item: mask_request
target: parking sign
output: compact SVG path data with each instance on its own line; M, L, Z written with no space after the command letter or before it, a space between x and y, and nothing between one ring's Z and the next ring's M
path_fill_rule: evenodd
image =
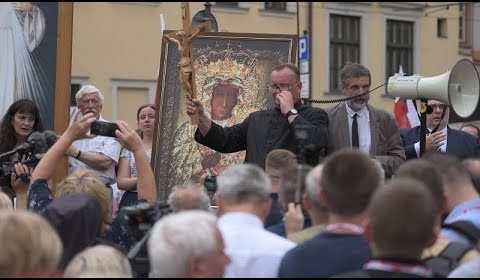
M308 46L308 36L303 36L299 38L299 59L300 61L304 60L308 60L309 55Z

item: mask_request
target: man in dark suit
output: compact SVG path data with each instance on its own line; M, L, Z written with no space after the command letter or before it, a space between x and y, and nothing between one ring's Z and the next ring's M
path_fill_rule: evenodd
M448 125L450 108L445 104L439 101L429 99L427 104L434 110L431 114L427 114L426 120L427 132L425 148L425 152L434 151L436 150L454 155L462 159L473 157L480 155L480 145L477 139L473 136L465 132L450 128ZM407 159L418 158L420 155L420 126L401 130L401 136Z
M364 95L357 98L342 102L326 110L329 120L327 148L327 155L345 147L354 147L368 154L382 165L387 178L391 177L397 167L406 161L405 154L395 119L390 113L374 107L368 104L369 99L369 95ZM370 90L371 80L370 71L363 65L356 63L347 63L340 72L340 89L346 97L357 96Z

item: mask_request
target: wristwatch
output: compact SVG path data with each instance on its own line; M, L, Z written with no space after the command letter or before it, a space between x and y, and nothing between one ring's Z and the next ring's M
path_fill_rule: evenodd
M298 111L294 108L291 109L287 112L285 116L288 118L289 116L293 115L297 115L298 113Z

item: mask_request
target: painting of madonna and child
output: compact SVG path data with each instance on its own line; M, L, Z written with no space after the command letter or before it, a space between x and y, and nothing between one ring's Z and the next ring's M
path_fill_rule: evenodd
M289 62L295 63L296 55L296 36L288 35L219 33L206 33L195 37L192 43L192 54L194 62L196 96L203 104L207 115L216 123L222 126L230 126L242 122L250 113L273 106L273 100L267 89L271 71L277 64ZM179 80L179 71L177 67L180 57L175 43L171 43L164 39L162 43L162 51L156 99L158 111L154 148L152 159L160 201L166 201L170 190L176 185L191 180L198 182L202 175L218 175L229 165L244 162L245 151L227 154L221 154L196 142L193 137L198 125L192 125L185 107L185 98Z

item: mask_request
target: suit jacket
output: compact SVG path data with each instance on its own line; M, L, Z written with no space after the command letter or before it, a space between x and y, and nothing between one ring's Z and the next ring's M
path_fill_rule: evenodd
M446 153L454 155L462 159L479 156L480 154L480 144L478 140L473 136L465 132L453 129L447 126L447 142ZM408 129L402 129L400 132L407 159L417 158L417 155L414 146L415 143L420 141L420 126L418 126Z
M387 178L392 176L397 167L406 161L406 158L398 128L394 117L389 113L369 105L367 105L370 121L370 128L371 140L370 155L378 160L385 171L385 175ZM348 116L344 101L332 107L326 109L329 119L329 129L327 145L327 155L343 148L351 148L348 120Z

